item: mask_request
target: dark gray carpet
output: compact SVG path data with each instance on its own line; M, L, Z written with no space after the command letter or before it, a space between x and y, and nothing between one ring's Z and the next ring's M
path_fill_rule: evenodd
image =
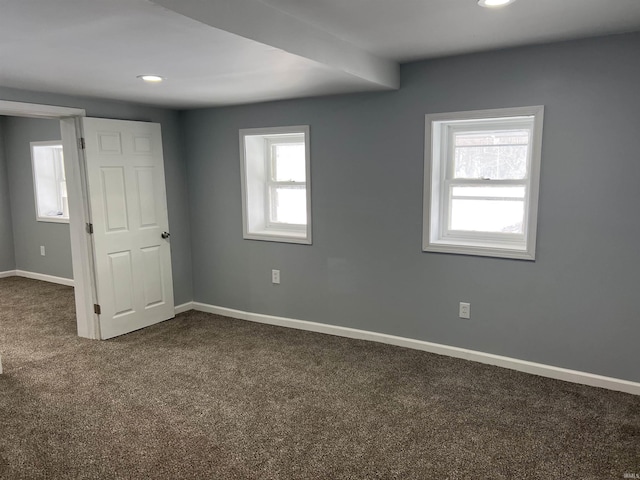
M159 479L168 478L245 479L622 479L626 473L640 473L640 397L567 383L407 349L251 323L192 311L162 324L105 343L76 338L72 288L15 277L0 280L0 346L5 374L0 376L0 479L52 478Z

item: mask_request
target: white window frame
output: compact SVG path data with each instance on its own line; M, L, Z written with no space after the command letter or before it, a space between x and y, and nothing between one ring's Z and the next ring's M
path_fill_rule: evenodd
M511 108L432 114L425 115L425 145L423 223L423 251L521 259L535 261L538 203L544 106L530 106ZM486 129L490 130L523 128L530 130L527 166L527 175L521 180L473 179L453 179L453 156L452 139L455 131ZM469 185L480 186L525 186L524 206L523 234L458 231L449 228L452 185L459 186Z
M41 215L39 205L39 194L38 196L39 185L38 170L36 166L36 162L35 149L39 147L60 147L62 150L62 140L54 141L40 141L30 142L30 146L32 165L33 182L36 216L36 220L41 222L62 223L69 223L68 202L65 206L65 197L60 190L60 177L64 177L64 161L61 162L61 172L55 165L57 182L57 197L59 197L59 208L63 213L66 209L66 214L53 216ZM64 181L66 184L66 177Z
M310 130L308 125L279 127L242 129L239 131L243 224L243 238L247 239L291 243L312 244L311 227L311 186L310 163ZM306 203L307 223L302 225L273 221L273 191L279 186L304 186L306 191ZM277 145L305 143L305 182L285 181L276 181L274 175L273 153Z
M278 187L285 187L289 186L302 187L307 187L307 181L303 182L289 181L279 181L275 179L275 149L281 145L294 145L306 142L303 134L298 135L293 134L291 135L265 136L265 146L266 150L265 154L266 164L266 185L265 214L267 230L280 230L304 232L306 228L306 224L295 224L275 221L273 219L275 215L275 193Z

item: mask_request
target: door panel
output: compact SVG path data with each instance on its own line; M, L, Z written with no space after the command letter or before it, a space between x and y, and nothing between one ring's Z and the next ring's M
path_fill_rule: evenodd
M89 118L83 118L83 124L91 214L93 225L93 235L98 301L101 307L100 322L101 339L104 339L130 332L173 317L174 305L169 240L161 237L162 233L168 230L168 223L160 125L151 123Z
M105 168L101 168L102 180L102 201L105 207L106 220L105 225L105 232L112 232L128 230L127 205L125 190L125 176L124 168L114 167Z
M161 277L162 273L160 250L160 246L153 246L142 249L143 269L143 280L145 299L145 309L163 302L164 300L163 292L160 283L155 280Z
M113 294L113 308L115 317L134 311L134 304L133 293L134 283L132 273L132 256L129 250L124 252L120 252L108 254L109 262L109 270L110 280L112 284Z
M154 178L154 169L147 167L140 167L136 169L136 177L140 212L141 226L142 228L157 227L156 211L153 192Z

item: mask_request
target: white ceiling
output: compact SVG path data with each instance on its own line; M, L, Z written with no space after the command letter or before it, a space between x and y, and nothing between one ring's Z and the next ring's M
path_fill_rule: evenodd
M474 0L153 0L0 0L0 86L123 100L177 108L228 105L297 97L398 88L398 62L520 45L640 30L640 0L520 0L498 11L480 8ZM141 73L156 73L168 79L160 85L148 85L135 78Z
M519 0L507 7L499 9L480 8L475 0L262 0L267 4L287 12L377 55L401 62L508 47L640 30L640 0Z

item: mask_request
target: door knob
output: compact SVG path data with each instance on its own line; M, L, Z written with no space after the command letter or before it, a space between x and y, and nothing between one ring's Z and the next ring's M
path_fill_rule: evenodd
M165 233L164 231L161 235L161 237L164 239L168 239L170 237L170 233L165 231Z

